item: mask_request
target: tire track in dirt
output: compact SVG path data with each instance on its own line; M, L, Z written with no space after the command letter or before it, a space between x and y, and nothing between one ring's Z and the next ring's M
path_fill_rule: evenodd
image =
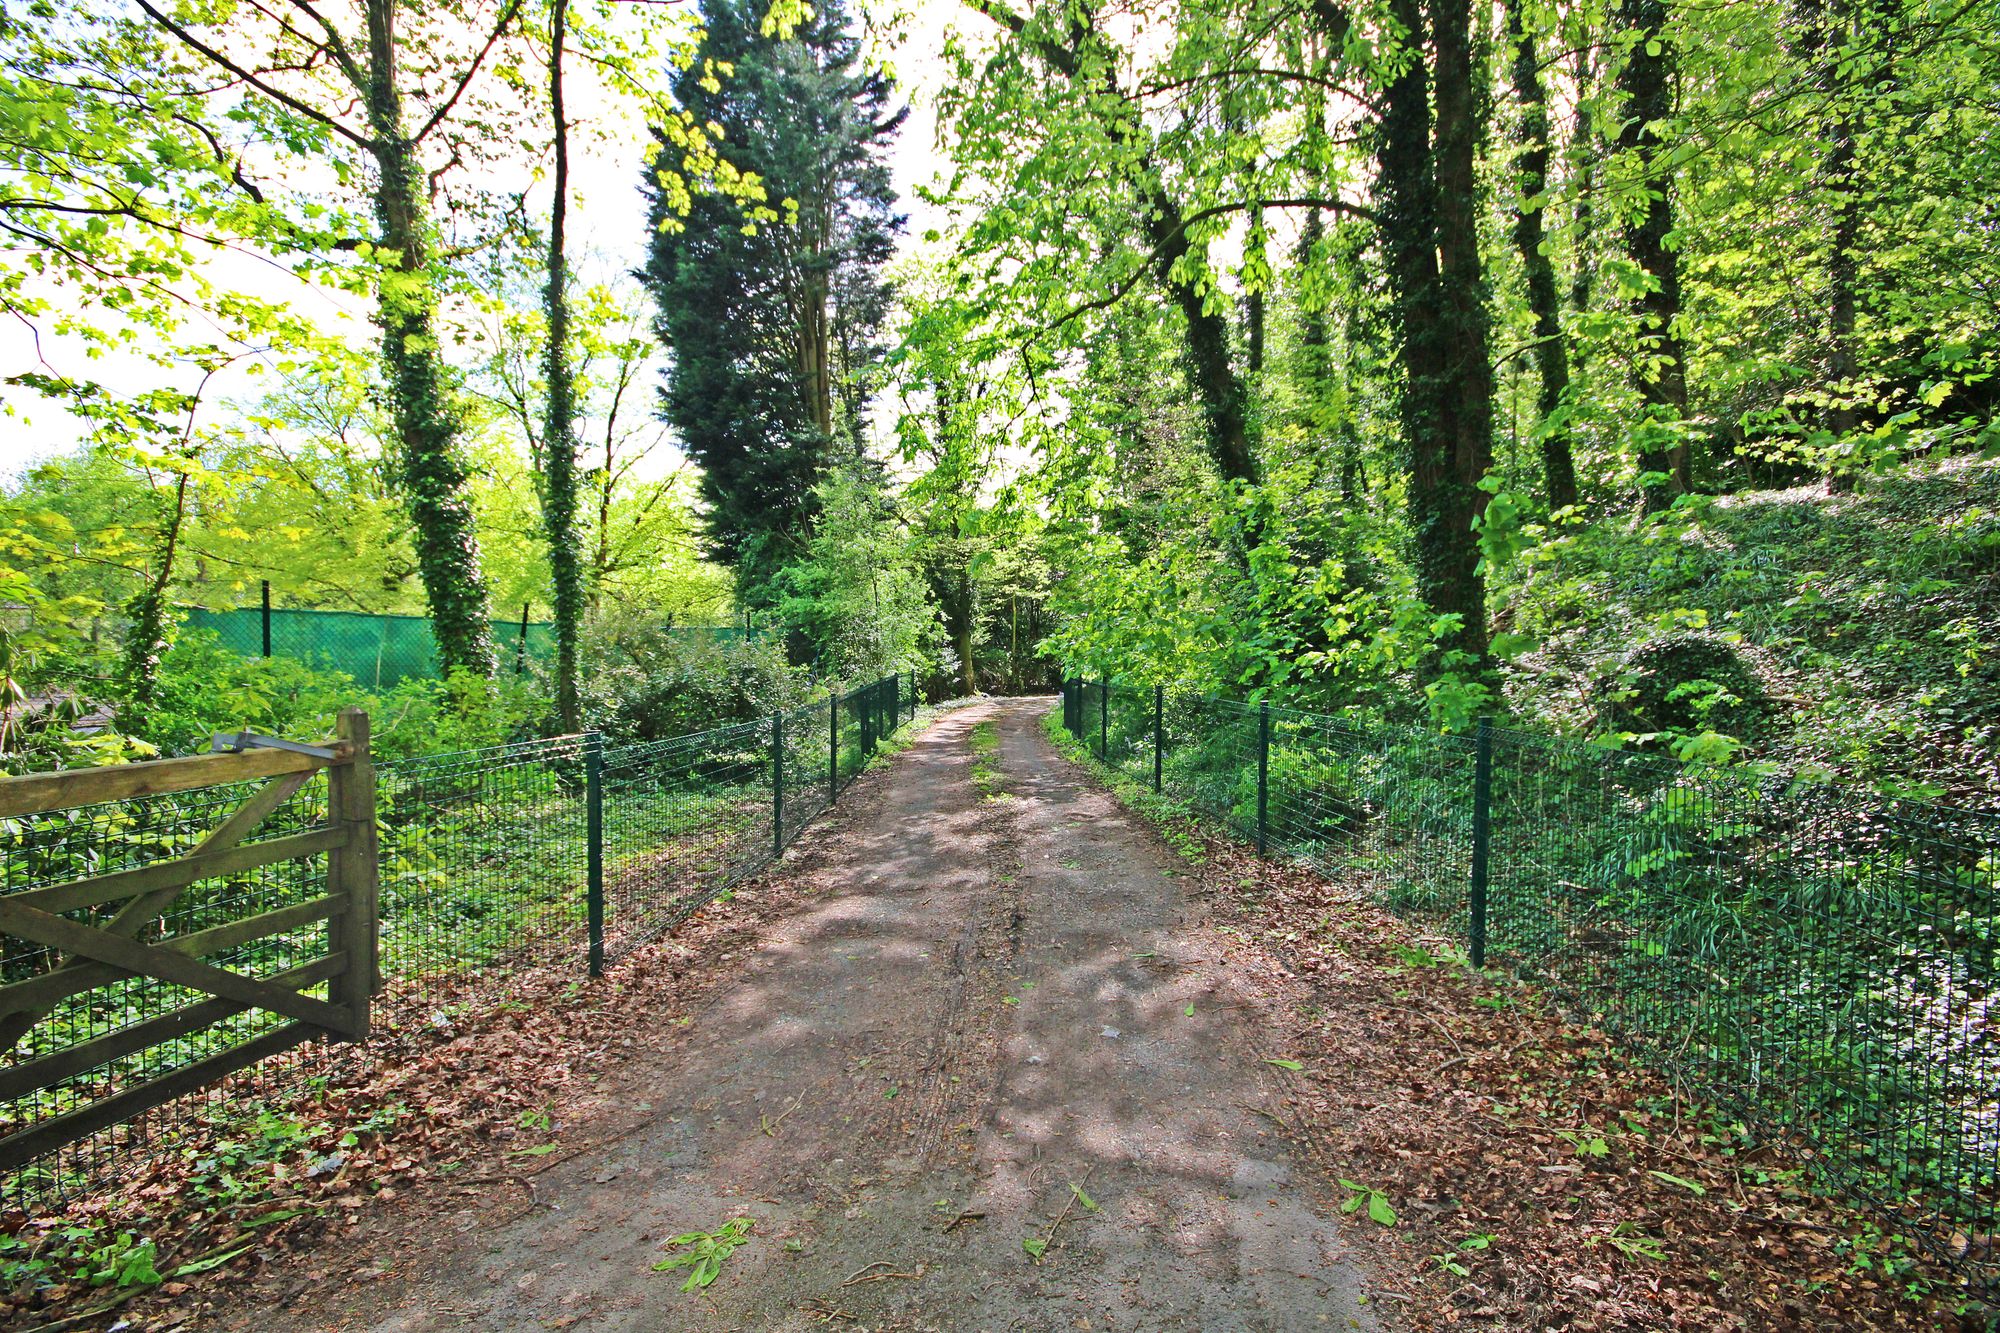
M991 1091L991 1080L978 1075L990 1062L979 1054L995 1045L994 1026L989 1012L967 1004L974 990L990 984L995 958L991 947L995 919L1009 910L999 893L1005 876L978 895L975 910L952 943L947 964L947 991L937 1019L936 1033L923 1066L920 1108L915 1118L914 1155L927 1169L942 1166L949 1155L954 1126L975 1124ZM978 848L994 863L1011 863L1012 851L1003 845L1008 823L991 802L982 802Z

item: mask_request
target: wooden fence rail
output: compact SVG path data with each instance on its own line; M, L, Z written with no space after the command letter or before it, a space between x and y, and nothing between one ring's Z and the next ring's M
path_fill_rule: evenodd
M370 1001L379 988L375 782L366 712L342 711L335 739L320 748L250 748L191 757L0 779L0 837L53 813L235 784L263 782L188 852L146 864L0 895L0 933L16 966L0 990L0 1105L51 1103L55 1113L12 1117L0 1139L0 1170L12 1170L80 1139L99 1133L276 1053L313 1039L361 1040L368 1034ZM310 863L324 856L323 893L236 919L175 931L174 911L192 885L290 862ZM152 980L167 994L195 991L204 998L101 1030L88 1021L74 1039L79 997L138 978ZM252 1009L290 1021L147 1077L144 1054L167 1043L182 1043ZM314 931L324 922L323 953L262 976L211 961L252 943ZM316 829L251 840L268 819L301 794L322 771L326 776L326 819Z

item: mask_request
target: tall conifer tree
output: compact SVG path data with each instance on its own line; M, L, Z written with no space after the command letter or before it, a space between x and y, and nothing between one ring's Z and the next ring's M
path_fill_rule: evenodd
M672 356L661 407L700 469L711 550L736 572L739 595L750 606L767 602L774 572L802 549L814 512L814 488L839 455L859 453L871 370L882 355L879 333L890 302L882 273L899 223L884 153L905 114L891 108L887 78L865 65L844 4L824 3L786 39L762 32L763 0L704 0L705 33L697 59L676 81L676 96L697 120L721 127L723 151L734 167L762 178L767 202L748 223L741 204L719 195L697 197L684 218L649 180L655 238L643 276L658 305L657 332Z

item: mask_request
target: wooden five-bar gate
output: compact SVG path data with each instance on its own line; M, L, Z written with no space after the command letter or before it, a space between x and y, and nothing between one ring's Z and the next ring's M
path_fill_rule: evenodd
M375 786L365 712L346 710L330 743L301 745L247 735L217 738L218 753L0 779L0 838L25 842L36 828L102 811L129 812L210 788L244 786L246 794L210 792L199 808L229 812L182 854L56 883L35 883L0 895L0 1107L12 1108L0 1128L0 1171L11 1171L311 1039L360 1040L368 1034L370 1000L379 988ZM220 879L233 887L190 905L190 891ZM263 970L241 961L272 941ZM257 837L282 808L287 829ZM309 784L325 773L324 806ZM283 876L259 879L265 867L281 867Z

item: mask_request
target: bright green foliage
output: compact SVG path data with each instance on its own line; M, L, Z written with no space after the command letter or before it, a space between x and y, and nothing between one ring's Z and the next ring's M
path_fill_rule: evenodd
M1490 17L1414 0L1369 7L1182 0L1131 13L974 0L943 47L934 230L886 283L893 94L845 8L713 0L707 31L643 7L565 6L566 54L604 82L605 114L571 119L579 141L651 125L648 284L663 301L659 322L616 283L563 282L515 144L549 145L547 9L359 1L325 35L275 32L266 14L213 7L74 18L28 7L0 28L5 298L42 330L157 357L154 388L120 392L33 368L15 383L68 404L91 447L23 478L0 503L0 594L12 605L10 676L21 693L118 678L133 732L169 675L176 601L247 602L267 577L282 604L509 615L583 601L583 653L607 653L579 717L656 735L683 724L672 689L735 714L795 688L781 665L753 653L644 646L648 628L751 616L796 662L842 678L920 666L931 689L1027 689L1063 669L1263 698L1364 719L1463 725L1488 712L1714 764L1775 763L1966 800L1991 787L1996 739L1986 532L1999 388L1993 290L1995 0L1760 0L1728 7L1523 0ZM270 302L239 301L199 261L210 238L344 288L379 317L386 340L368 356ZM210 367L259 363L276 371L232 401L196 390ZM256 64L248 91L217 99L200 77L216 59ZM664 375L666 410L696 466L675 471L648 402ZM352 25L393 12L405 20L396 52L376 52ZM227 37L204 56L173 30ZM692 554L703 527L727 574ZM324 37L324 61L283 61Z
M2000 179L1972 83L2000 76L1984 31L1992 3L1618 7L1529 0L1507 7L1515 60L1478 58L1467 125L1444 6L1358 10L1182 0L1123 25L1082 12L975 4L946 50L955 74L941 109L956 172L934 195L949 217L919 291L901 363L926 398L905 417L905 456L929 465L911 494L1024 496L993 544L1031 541L1050 571L1046 649L1072 671L1272 695L1322 710L1461 723L1502 706L1591 731L1618 730L1598 690L1548 689L1550 669L1611 677L1676 605L1724 616L1731 587L1667 596L1658 564L1711 564L1680 510L1634 529L1624 510L1643 489L1659 504L1677 484L1720 493L1822 478L1837 491L1926 453L1988 450L1999 437L1991 328L1973 327L1990 255L1965 253ZM1254 487L1224 465L1201 386L1202 341L1180 297L1189 285L1229 323L1228 366L1252 394ZM1682 700L1708 717L1655 739L1685 755L1736 762L1776 743L1714 690ZM1992 749L1991 733L1956 727L1988 673L1976 663L1914 704L1928 752ZM1881 714L1833 716L1845 651L1813 655L1814 727L1872 732ZM1585 549L1616 565L1582 594L1551 574ZM1544 653L1549 597L1560 596L1579 658ZM1514 205L1516 233L1488 232L1468 203L1487 192ZM1163 266L1153 220L1181 218L1186 248ZM946 522L932 546L962 568L969 531ZM1897 531L1930 549L1935 519L1909 514ZM933 592L949 624L963 588L945 580ZM1961 637L1985 622L1968 608L1948 618ZM964 419L1005 423L997 446ZM1490 386L1456 365L1488 362Z
M1384 1193L1379 1189L1342 1178L1339 1183L1350 1194L1340 1208L1343 1213L1351 1214L1364 1210L1371 1221L1383 1226L1394 1226L1398 1220L1397 1215Z
M779 570L774 585L777 611L783 623L804 638L820 675L841 680L873 678L932 658L937 623L917 570L907 557L903 533L879 478L855 466L835 472L816 492L819 517L808 540L804 558Z
M680 1251L654 1265L655 1271L669 1271L685 1267L690 1271L680 1291L689 1292L711 1285L719 1275L723 1262L748 1239L755 1220L748 1217L739 1217L726 1222L712 1232L689 1232L671 1238L665 1243L669 1249Z

